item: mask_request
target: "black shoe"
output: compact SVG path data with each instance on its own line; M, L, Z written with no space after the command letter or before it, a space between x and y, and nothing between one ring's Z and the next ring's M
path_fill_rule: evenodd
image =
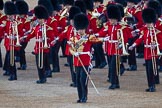
M120 74L122 77L123 73L124 75L125 69L124 65L119 66L121 67L120 70Z
M137 58L143 58L144 56L144 54L143 53L139 53L137 56Z
M80 98L78 101L77 99L77 103L81 103L81 102Z
M63 56L60 56L60 58L64 58L68 56L65 55L61 55Z
M46 75L47 78L52 78L52 74L47 74L49 75Z
M135 65L131 65L128 69L127 67L127 71L136 71L137 70L137 66Z
M65 63L64 66L69 67L69 64L67 63Z
M27 65L26 67L26 65L21 65L23 66L16 68L19 70L26 70Z
M70 86L72 87L76 87L76 84L75 83L71 83Z
M51 71L55 73L59 72L61 71L57 68L55 68Z
M120 87L120 86L116 84L111 84L113 85L109 86L109 89L119 89Z
M36 55L34 51L30 52L34 55Z
M110 79L107 79L107 82L110 82Z
M52 73L51 70L47 70L45 71L46 77L51 78L52 77Z
M108 63L104 62L102 63L97 67L100 68L104 68L107 64Z
M162 72L162 66L160 66L159 71Z
M10 74L10 72L9 71L5 71L3 74L3 76L9 76Z
M8 79L10 81L17 80L17 77L15 75L11 75Z
M93 66L93 68L99 68L99 66Z
M37 84L41 84L46 83L46 79L42 80L37 80L36 82Z
M156 91L155 87L150 87L144 91L148 92L155 92Z
M79 101L81 101L81 103L86 103L87 102L87 98L85 98L87 97L83 98Z

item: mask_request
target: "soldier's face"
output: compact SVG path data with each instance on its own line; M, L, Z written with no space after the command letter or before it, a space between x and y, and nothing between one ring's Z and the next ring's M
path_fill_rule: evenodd
M127 2L127 4L128 8L132 8L135 4L132 2Z
M38 22L41 26L44 22L44 19L38 19Z
M100 7L98 6L102 3L98 2L94 2L94 8Z
M77 31L81 36L83 36L85 35L85 29L82 29Z

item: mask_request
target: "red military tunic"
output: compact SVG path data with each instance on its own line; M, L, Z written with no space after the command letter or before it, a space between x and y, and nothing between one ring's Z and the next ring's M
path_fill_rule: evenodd
M154 38L155 34L153 30L149 30L146 26L140 29L141 33L139 34L141 34L139 38L135 41L136 46L137 45L141 44L141 42L144 42L144 56L145 60L149 60L152 59L151 48L150 49L151 40L151 36L153 36L153 41L155 41L155 36ZM160 45L161 48L162 40L162 32L155 28L156 36L157 36L157 40ZM157 50L156 49L154 50L156 57L158 57L157 54Z
M142 19L142 9L133 7L132 8L128 8L128 10L127 11L136 18L137 21L136 28L141 28L142 27L144 23Z
M0 12L0 24L2 24L0 28L0 39L3 39L4 37L4 31L3 26L3 22L7 20L7 16Z
M105 49L106 53L109 55L116 55L117 53L117 46L116 46L118 43L119 42L117 32L120 28L121 29L123 33L124 43L125 44L127 43L129 38L132 38L131 31L130 27L129 29L127 25L124 25L117 23L117 25L111 25L109 21L108 23L106 23L105 27L103 27L97 35L101 37L106 36L110 36L110 39L107 43L106 41L106 45L105 45L107 49ZM121 50L120 53L121 55Z
M42 52L49 53L49 47L48 48L45 48L41 46L44 46L44 37L42 37L42 26L41 25L37 25L37 26L33 28L32 32L27 36L26 40L28 41L32 38L35 37L36 41L34 49L35 54L38 54L39 50L39 48L41 52L44 51ZM47 37L47 41L48 47L49 45L50 47L50 43L53 39L54 34L53 33L53 29L47 25L46 26L46 31ZM40 47L39 46L39 42L40 44L41 47Z
M59 41L63 41L65 38L68 42L70 39L71 38L74 36L74 27L72 25L68 25L70 26L67 26L63 32L59 35ZM66 44L65 55L70 56L68 55L72 55L71 54L69 50L70 47L69 44Z
M70 52L71 52L73 56L75 52L84 53L90 53L91 51L92 44L98 42L102 42L103 40L103 38L97 38L94 36L88 36L82 37L82 38L87 39L82 41L82 39L81 41L81 36L77 34L77 35L70 38L70 40L72 43L74 47L71 46ZM80 66L84 65L85 66L89 66L91 62L91 58L90 55L86 54L80 54L79 57L75 57L74 55L74 66ZM80 57L80 61L79 59ZM78 47L75 47L76 46Z

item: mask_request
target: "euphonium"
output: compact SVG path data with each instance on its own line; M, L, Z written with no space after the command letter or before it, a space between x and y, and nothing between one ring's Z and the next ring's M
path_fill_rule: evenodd
M122 29L118 29L118 34L119 44L121 40L122 48L122 55L126 56L130 54L126 51L126 48L124 42L123 32Z

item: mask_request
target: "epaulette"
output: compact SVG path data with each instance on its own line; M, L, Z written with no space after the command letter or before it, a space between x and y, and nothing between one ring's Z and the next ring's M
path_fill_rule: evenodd
M52 19L50 23L53 23L54 21L58 21L53 17L50 19Z
M162 32L160 30L156 28L155 30L156 34L158 34Z
M135 13L142 11L141 9L137 8L136 7Z
M25 21L25 23L31 22L31 20L28 16Z
M48 25L45 26L47 26L47 30L53 30L53 28Z
M66 17L64 16L60 16L59 21L63 19L64 18Z
M7 21L2 21L2 24L5 25L6 25Z
M5 16L4 14L1 14L0 17L1 18Z

